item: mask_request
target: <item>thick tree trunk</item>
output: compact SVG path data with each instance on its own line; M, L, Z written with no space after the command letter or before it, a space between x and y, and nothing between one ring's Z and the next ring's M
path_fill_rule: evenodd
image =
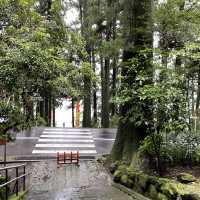
M124 33L125 37L125 46L123 54L123 61L127 67L127 61L133 58L138 58L138 60L142 59L141 62L142 64L143 59L138 56L139 51L147 47L152 48L153 39L153 35L151 29L151 23L152 1L150 0L141 1L139 0L131 1L133 0L124 0L124 22L125 29ZM120 106L120 117L121 117L118 128L117 133L116 139L112 151L112 159L117 160L125 160L131 162L132 156L137 150L139 146L141 141L147 136L147 128L143 123L139 126L135 124L135 123L128 119L125 120L125 117L127 117L130 110L135 105L130 101ZM131 88L135 78L136 74L131 74L126 67L122 67L122 76L127 78L122 80L122 85L124 84ZM146 114L150 117L151 114L145 105L143 109ZM143 66L148 70L151 66L150 61L147 65ZM137 30L143 30L142 32Z
M135 152L136 152L139 146L141 141L147 136L146 127L143 125L138 126L133 122L129 120L124 121L124 118L127 117L127 114L129 111L134 105L130 102L131 103L127 103L122 106L120 106L120 115L121 119L119 122L118 130L117 131L117 135L112 151L112 159L117 160L125 160L131 162L132 157L134 153ZM133 53L133 52L124 51L123 60L124 62L132 58L134 54ZM127 69L122 69L122 76L124 76L128 74ZM129 81L130 87L134 80L134 79L130 80Z
M144 128L143 130L143 127L140 127L136 128L136 127L133 123L127 122L120 120L118 127L116 139L111 153L113 161L114 160L124 160L130 162L134 153L135 152L136 152L138 148L141 141L142 140L146 137L146 133Z

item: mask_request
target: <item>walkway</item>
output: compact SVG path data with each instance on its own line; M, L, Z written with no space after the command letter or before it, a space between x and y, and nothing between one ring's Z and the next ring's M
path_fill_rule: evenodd
M50 153L46 153L42 154L38 153L37 154L38 150L56 150L60 149L60 150L68 148L68 149L72 149L74 144L78 144L83 147L78 148L88 152L90 150L94 151L89 158L94 157L95 151L97 152L97 155L109 154L112 148L116 134L116 129L93 129L95 128L85 129L86 128L80 129L66 128L67 133L61 133L63 128L60 128L59 133L57 129L58 128L37 127L27 131L19 132L16 137L16 140L7 144L7 156L8 160L21 159L19 160L28 159L35 159L48 158L52 155ZM2 159L4 147L0 145L0 160ZM60 144L64 145L64 147L55 147ZM54 147L50 147L53 143ZM61 139L65 139L62 142ZM42 144L45 147L41 147ZM78 134L80 130L80 134ZM65 146L68 145L68 147Z
M41 156L55 156L57 152L65 152L69 153L72 151L79 151L81 157L93 157L95 156L97 152L96 153L95 145L92 133L89 129L79 129L59 128L46 128L41 134L39 139L36 144L34 149L32 152L33 154L37 154Z
M26 200L129 200L134 199L113 186L112 185L112 181L110 177L102 166L94 161L81 161L80 166L72 165L68 165L58 168L54 161L43 161L43 162L31 164L31 169L32 175L30 180L32 187L30 191L27 196Z

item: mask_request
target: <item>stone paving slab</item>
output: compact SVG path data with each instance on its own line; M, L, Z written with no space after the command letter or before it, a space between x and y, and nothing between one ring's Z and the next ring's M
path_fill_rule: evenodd
M30 178L30 182L32 186L25 200L129 200L133 199L132 197L113 186L112 178L107 173L103 166L95 161L81 161L80 166L74 165L64 165L58 168L57 165L54 161L47 160L49 161L42 161L38 163L31 163L30 170L32 174Z

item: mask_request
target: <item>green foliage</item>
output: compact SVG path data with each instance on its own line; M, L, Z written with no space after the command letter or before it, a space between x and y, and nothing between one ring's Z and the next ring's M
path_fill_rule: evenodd
M195 40L195 35L199 35L199 21L200 17L199 13L200 7L196 0L187 3L183 0L169 0L162 3L158 4L157 5L154 14L154 19L156 22L155 26L155 30L159 32L160 36L160 45L162 49L163 50L162 55L167 55L165 54L174 48L179 49L185 44L183 43L190 41Z
M129 167L123 165L123 166L119 165L119 166L115 171L113 177L114 181L122 184L129 188L130 188L146 196L156 200L164 200L181 199L185 196L190 195L190 190L188 190L186 185L178 182L174 180L166 178L162 178L146 174L133 168L130 169ZM194 196L198 197L197 193Z
M158 162L157 164L158 159L160 159L160 164L164 167L171 165L190 165L199 163L200 161L199 147L200 143L199 135L192 134L186 133L178 134L178 135L174 133L162 134L154 134L147 136L143 142L142 143L139 149L139 152L142 157L145 157L151 161L150 165L154 165L150 167L157 169Z
M172 135L171 138L169 137L166 142L166 148L174 163L185 164L192 165L190 164L195 164L200 162L200 157L198 154L198 150L200 143L200 139L199 135L197 135L190 133L186 132L188 133L181 134L176 136Z
M177 180L182 183L187 183L185 184L190 183L197 181L196 180L196 179L193 175L186 173L182 173L177 176Z
M63 11L63 6L61 1L56 1L52 2L51 7L47 7L47 2L40 1L39 7L33 0L19 0L15 1L3 0L0 3L1 12L0 17L1 26L0 27L0 86L1 102L5 102L9 101L15 111L15 117L22 120L19 123L11 117L13 111L9 110L7 120L13 122L13 126L21 123L31 127L35 124L33 113L33 104L39 103L34 97L38 97L42 100L49 97L56 99L62 95L79 96L83 94L83 80L85 76L94 77L92 72L85 61L87 56L85 49L85 43L80 35L67 29L61 15ZM43 120L39 118L39 123L43 124ZM49 17L44 13L48 11ZM12 127L11 124L4 126Z
M119 120L119 116L117 115L115 115L111 117L110 122L110 127L113 128L117 128L118 126Z
M121 87L117 97L116 102L121 105L127 103L135 106L131 106L127 114L124 118L125 122L128 120L134 122L138 127L142 124L148 125L149 133L172 132L170 131L181 132L189 128L187 123L187 119L186 100L185 93L182 87L182 84L185 80L183 75L178 73L173 69L167 69L161 66L155 65L148 71L145 67L147 63L146 58L148 58L148 54L145 52L141 52L141 57L144 57L145 61L142 64L138 59L134 58L127 67L128 72L130 76L123 77L122 75L121 79L130 79L132 74L135 74L135 82L134 80L131 88L124 84ZM154 78L154 82L149 75L153 69L155 71ZM146 110L148 110L150 115L146 114ZM153 118L150 114L152 112Z
M43 118L38 114L36 118L36 122L35 122L37 126L46 126L47 124L44 118Z
M0 118L1 122L0 127L0 138L2 139L6 139L7 141L12 140L12 138L8 131L9 131L9 129L13 128L17 129L22 128L25 124L24 123L25 121L24 116L20 110L20 108L16 106L9 102L1 101L0 102ZM29 125L27 124L25 125L27 126Z
M162 147L163 139L161 135L157 135L153 134L154 135L150 135L145 138L141 145L139 149L139 153L144 156L151 157L153 158L156 157L156 151L158 148L158 151L161 145ZM166 152L163 152L159 154L165 153ZM163 155L159 155L161 156Z
M5 199L5 187L4 187L0 189L0 199ZM0 176L0 184L2 184L6 182L5 177L4 176Z

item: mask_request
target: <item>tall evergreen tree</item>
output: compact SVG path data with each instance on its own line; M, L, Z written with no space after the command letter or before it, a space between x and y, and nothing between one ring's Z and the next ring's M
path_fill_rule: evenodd
M86 42L86 51L88 55L87 58L88 63L92 64L91 57L91 48L89 40L88 42L89 37L88 32L89 27L88 26L88 16L89 2L88 0L84 1L83 0L79 0L79 7L81 26L81 31L82 35ZM84 84L83 103L83 119L82 126L85 127L91 127L91 81L90 77L86 75L84 78Z
M131 92L135 92L131 88L137 87L137 84L143 84L135 79L137 71L141 69L141 68L145 69L148 74L149 72L150 82L152 77L151 68L152 54L150 53L149 57L143 57L139 52L144 51L148 48L152 48L153 35L152 30L152 9L153 5L152 0L147 0L143 1L137 0L123 0L123 17L122 21L124 32L124 41L123 60L121 72L122 77L121 86L122 94L127 94L127 90ZM143 110L151 119L151 112L149 112L148 107L149 102L146 103L146 105L140 105L140 101L139 98L135 99L131 99L127 96L123 96L120 98L125 98L120 106L120 119L115 142L112 151L112 157L114 160L119 159L125 159L131 161L134 152L136 152L138 148L141 141L146 137L148 133L147 131L148 127L145 123L138 124L133 119L137 118L140 114L140 110ZM133 70L131 62L132 59L137 59L137 64Z

